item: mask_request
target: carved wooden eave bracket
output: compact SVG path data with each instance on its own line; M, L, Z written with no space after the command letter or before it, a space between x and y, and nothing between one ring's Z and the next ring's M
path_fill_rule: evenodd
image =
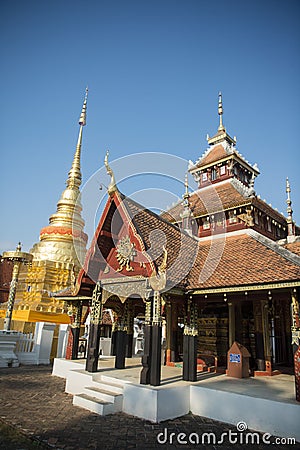
M162 262L158 268L157 272L154 270L151 275L149 279L149 283L153 290L159 292L165 289L167 279L166 275L167 263L167 251L165 247L163 247L164 254Z

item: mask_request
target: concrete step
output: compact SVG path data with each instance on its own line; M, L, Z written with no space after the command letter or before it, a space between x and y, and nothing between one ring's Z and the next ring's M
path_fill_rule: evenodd
M117 393L112 390L111 390L109 385L107 385L105 389L104 389L99 386L95 387L96 386L89 386L84 388L83 393L90 397L96 398L96 399L111 403L114 405L114 412L117 412L122 411L123 401L123 396L121 393L117 392Z
M118 387L123 387L128 384L131 384L131 382L126 380L116 378L104 375L101 375L101 382L103 382L110 385Z
M73 397L73 405L75 405L83 408L93 412L99 415L105 415L112 414L115 412L114 405L113 403L104 401L99 399L95 397L92 397L84 393L80 394L78 394Z
M102 381L97 382L93 381L93 382L88 384L87 387L91 387L96 388L101 390L110 392L116 394L123 394L123 388L122 386L106 382L102 382Z

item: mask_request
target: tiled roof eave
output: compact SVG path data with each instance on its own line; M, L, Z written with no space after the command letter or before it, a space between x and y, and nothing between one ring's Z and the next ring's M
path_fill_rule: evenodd
M230 205L221 209L217 210L218 209L209 212L205 212L205 213L199 215L195 215L194 218L200 218L205 217L209 215L216 214L233 209L234 208L245 207L243 206L251 205L252 203L252 201L247 199L245 202L241 202L233 203Z
M190 287L189 292L194 295L214 294L218 294L234 292L240 292L257 291L275 289L287 289L300 286L300 279L296 280L286 281L279 281L267 283L262 283L242 285L228 286L205 288L202 289L198 287L194 288Z

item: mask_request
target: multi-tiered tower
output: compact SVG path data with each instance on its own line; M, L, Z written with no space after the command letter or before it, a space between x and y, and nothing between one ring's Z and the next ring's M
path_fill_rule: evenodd
M50 295L51 293L63 290L73 285L83 262L86 252L87 236L84 232L84 221L81 215L82 207L80 199L81 171L80 163L83 128L86 123L87 95L87 89L79 121L79 134L75 153L71 168L66 183L66 188L62 193L57 205L57 211L49 217L49 225L41 229L39 242L34 244L30 252L33 256L33 260L29 267L21 267L15 305L15 315L28 321L32 319L58 322L64 319L56 316L64 312L64 304ZM50 319L53 314L53 320Z

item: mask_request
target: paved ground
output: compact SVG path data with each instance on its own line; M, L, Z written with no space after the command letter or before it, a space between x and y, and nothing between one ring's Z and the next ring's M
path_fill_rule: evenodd
M169 420L159 424L155 424L120 413L114 415L101 417L72 405L72 397L64 392L65 380L51 375L52 366L22 366L18 368L0 368L0 448L7 450L17 449L22 450L51 448L68 450L87 449L143 449L147 450L153 448L170 449L174 448L193 449L197 448L210 449L216 448L225 450L234 449L240 450L247 448L267 449L271 446L263 444L262 435L258 437L260 444L255 437L254 445L246 445L245 436L239 433L229 436L228 432L237 433L235 427L207 419L191 415L187 415L174 420ZM208 445L208 437L202 433L214 433L218 442L223 432L227 434L222 445ZM274 444L274 438L269 438L273 448L285 449L290 448L300 448L300 445ZM160 441L156 439L160 432ZM213 444L213 438L211 434L211 444Z

